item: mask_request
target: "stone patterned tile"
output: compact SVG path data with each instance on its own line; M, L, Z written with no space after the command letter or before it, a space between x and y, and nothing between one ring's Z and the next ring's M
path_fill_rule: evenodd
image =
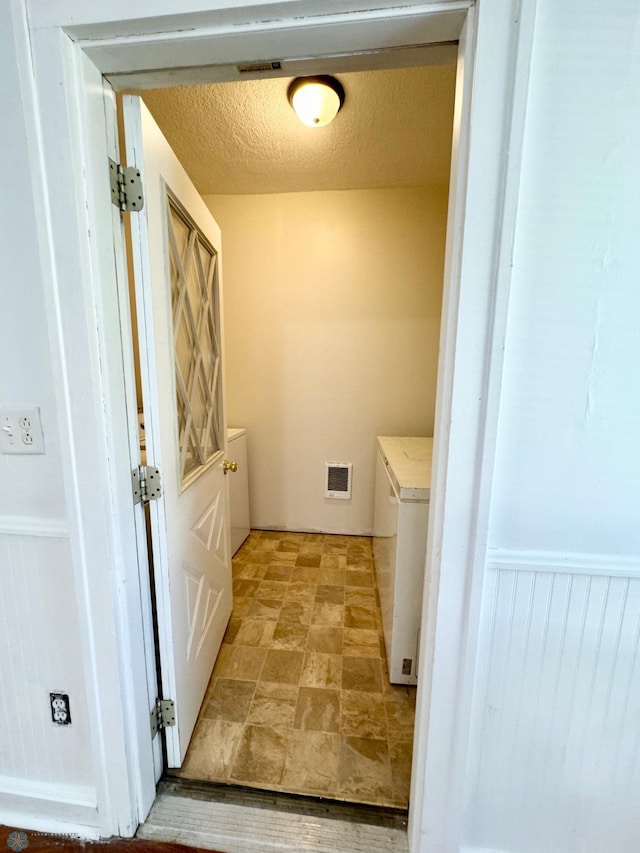
M245 681L222 678L218 678L215 683L201 716L205 719L220 719L232 722L244 723L253 697L256 685L256 681Z
M261 598L283 600L289 583L282 581L268 580L264 580L259 584L259 588L255 594Z
M392 782L394 805L400 808L408 808L411 778L412 756L413 745L411 741L395 741L391 740L389 743L389 752L391 768Z
M229 771L243 732L243 724L222 720L215 720L201 719L197 725L179 775L185 778L209 781L222 781L228 778Z
M290 582L293 570L293 566L289 565L272 564L267 567L262 580L269 581Z
M318 652L328 654L342 654L343 640L343 629L330 627L318 626L310 626L307 643L307 652Z
M343 653L349 656L379 658L381 657L380 644L380 635L376 630L368 629L344 628Z
M340 723L340 690L306 687L300 687L293 725L294 729L300 729L308 731L338 732Z
M277 621L282 607L282 601L278 600L262 598L256 598L251 601L251 605L248 609L247 614L249 618L258 619L263 619ZM235 611L235 603L234 608Z
M298 695L298 687L293 685L287 685L265 682L258 682L248 713L246 723L251 724L265 726L280 730L288 730L292 728Z
M316 590L315 601L337 604L344 604L345 590L343 585L332 585L318 584Z
M321 554L305 553L299 553L296 562L296 566L302 568L317 568L320 566L321 558Z
M291 581L288 586L285 596L285 602L292 601L296 601L301 603L312 604L315 598L316 587L316 583L309 583L301 581Z
M348 628L353 628L377 630L378 625L376 613L370 607L354 604L345 604L344 626Z
M285 790L326 795L337 793L340 737L336 734L311 731L293 731L289 737L288 749L282 781L282 786Z
M311 624L315 626L321 626L342 627L344 620L344 606L339 604L334 604L321 601L315 601L311 617Z
M389 684L370 538L360 537L253 530L232 562L235 591L233 612L207 692L192 743L180 775L353 801L407 808L416 688Z
M374 583L374 578L373 573L368 571L354 570L350 568L347 568L346 573L346 578L345 582L348 587L364 587L373 589Z
M274 621L259 619L253 619L245 618L241 623L234 642L239 645L265 647L269 647L271 643L275 627L277 623Z
M236 645L223 644L214 667L212 678L228 678L246 681L256 681L260 675L267 653L267 649Z
M281 620L276 625L271 644L271 648L276 649L304 651L306 647L308 632L308 626L294 621L288 621L283 616L281 610Z
M264 664L260 677L260 681L266 681L292 685L298 685L303 663L304 653L300 651L294 651L270 649L266 653Z
M313 611L313 604L299 601L290 601L285 599L280 612L280 620L283 621L293 622L307 626L310 624Z
M376 659L348 656L343 656L342 689L370 693L382 693L382 682L380 661Z
M316 652L306 652L304 659L300 682L300 686L340 689L342 682L342 656L337 654L324 654Z
M322 567L316 570L316 583L320 584L337 585L344 585L345 582L346 568L328 568Z
M287 737L279 730L263 726L245 725L228 778L247 784L268 784L278 786L281 780L287 753Z
M382 694L360 692L343 690L341 694L341 710L340 733L344 735L387 740L387 727L385 709L385 704Z
M368 738L341 736L338 784L338 791L344 797L355 801L389 805L393 802L393 793L388 745L386 741Z

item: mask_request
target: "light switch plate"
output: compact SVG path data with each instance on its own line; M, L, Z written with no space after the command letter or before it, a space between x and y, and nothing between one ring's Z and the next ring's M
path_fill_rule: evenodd
M6 407L0 408L0 450L1 454L22 455L36 455L45 453L44 440L39 407L24 406L22 407Z

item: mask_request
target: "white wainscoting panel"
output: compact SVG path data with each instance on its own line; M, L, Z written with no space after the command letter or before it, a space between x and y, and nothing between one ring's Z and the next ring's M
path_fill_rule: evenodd
M91 753L75 589L72 575L69 542L64 533L64 524L57 521L0 517L0 649L0 721L0 823L24 815L26 827L33 824L32 817L87 823L95 810ZM55 726L50 718L49 691L69 693L72 723L69 727Z
M468 780L465 842L469 848L535 853L637 853L640 830L638 795L640 788L640 564L606 556L601 559L571 555L490 551L484 594Z

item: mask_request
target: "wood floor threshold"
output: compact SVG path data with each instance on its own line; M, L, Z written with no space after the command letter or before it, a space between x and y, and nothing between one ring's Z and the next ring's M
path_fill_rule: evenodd
M242 786L196 780L190 780L172 776L164 776L159 783L157 792L213 802L228 803L262 809L269 809L281 812L327 818L353 823L384 827L406 831L408 822L408 810L341 801L332 799L270 791Z

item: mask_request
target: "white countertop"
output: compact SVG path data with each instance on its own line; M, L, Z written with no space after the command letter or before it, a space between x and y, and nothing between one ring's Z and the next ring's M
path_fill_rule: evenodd
M427 437L400 437L378 436L378 446L400 499L416 501L429 500L430 496L433 438Z

